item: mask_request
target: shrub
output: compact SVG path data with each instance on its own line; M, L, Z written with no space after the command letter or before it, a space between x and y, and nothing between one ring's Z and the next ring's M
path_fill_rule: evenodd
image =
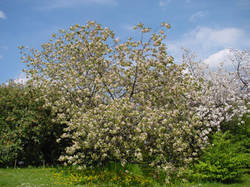
M0 166L13 166L15 161L22 161L24 165L40 165L44 161L49 164L56 163L59 155L61 154L66 145L57 143L56 140L62 133L64 126L52 122L52 114L49 108L43 108L44 101L37 99L40 93L39 90L31 88L27 86L14 83L10 81L7 85L1 85L0 88L0 138Z
M228 138L234 143L236 143L240 145L240 152L249 153L250 153L250 118L249 113L240 117L240 120L236 118L235 118L231 121L224 124L222 130L224 132L229 131Z
M228 131L224 133L218 132L211 138L213 139L212 144L208 146L199 160L197 164L192 168L194 173L191 176L191 180L215 181L226 183L230 183L232 182L239 181L244 173L249 170L250 162L250 154L246 152L242 151L242 142L235 142L231 139L232 135ZM249 142L249 136L248 139Z

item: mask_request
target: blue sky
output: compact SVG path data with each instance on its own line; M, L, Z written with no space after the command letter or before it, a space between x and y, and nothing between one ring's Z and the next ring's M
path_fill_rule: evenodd
M9 79L22 79L24 75L21 70L26 66L21 63L18 46L22 45L30 47L38 48L42 43L46 42L51 38L51 34L57 32L58 29L67 29L70 25L77 24L85 24L89 20L94 20L103 25L112 28L121 39L124 39L135 34L130 28L139 22L143 22L147 26L153 28L158 28L161 22L164 21L171 24L171 28L168 33L167 43L169 54L173 55L177 60L180 59L181 53L180 47L184 47L190 49L197 53L200 57L209 61L214 64L223 59L223 55L228 53L228 48L246 49L250 49L250 0L0 0L0 83L6 82Z

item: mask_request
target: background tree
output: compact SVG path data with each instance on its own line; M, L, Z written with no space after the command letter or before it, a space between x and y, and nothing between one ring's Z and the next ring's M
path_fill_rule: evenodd
M3 83L0 87L0 134L1 138L0 143L1 148L0 151L0 166L13 166L15 161L22 161L24 165L41 165L44 161L49 164L53 164L58 163L57 159L64 149L66 145L57 143L56 140L62 133L63 129L63 125L57 124L52 122L52 114L49 108L43 108L44 101L38 99L41 91L21 84L17 84L13 81L10 81L7 85Z

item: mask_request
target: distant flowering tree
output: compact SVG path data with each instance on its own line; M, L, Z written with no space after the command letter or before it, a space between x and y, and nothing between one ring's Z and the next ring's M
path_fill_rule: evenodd
M232 120L233 117L239 117L239 121L241 121L241 117L246 113L250 113L249 109L250 105L249 101L250 97L249 83L250 79L250 50L241 50L231 49L231 66L235 68L230 71L226 71L223 64L219 65L217 70L210 70L206 64L201 62L195 62L195 56L189 51L184 49L183 61L187 64L189 73L200 86L201 95L199 102L199 114L202 118L210 121L210 126L220 129L222 122L226 122Z
M214 102L210 102L209 98L212 98L213 90L206 81L199 80L189 74L184 73L187 67L186 63L179 65L174 63L174 59L167 54L165 41L166 35L166 29L170 28L170 24L162 23L161 28L158 33L151 33L151 29L140 23L133 29L139 30L141 39L137 40L130 38L122 43L111 30L91 21L85 26L75 25L71 27L70 31L60 30L58 34L53 34L53 38L49 42L42 45L42 51L31 49L27 52L23 51L23 60L27 65L26 73L30 78L28 83L43 90L46 106L50 106L57 115L57 121L68 125L61 139L71 137L73 144L66 149L67 154L59 158L69 164L75 164L83 167L106 163L110 161L117 161L123 164L130 162L143 162L155 167L162 168L169 172L174 171L180 172L182 168L186 166L197 158L202 150L208 142L208 135L211 128L221 124L217 120L222 117ZM210 90L206 93L204 89L207 85ZM210 111L209 116L206 115L206 110Z
M233 54L231 58L232 61L235 68L235 79L238 80L238 85L241 85L241 90L245 90L248 92L250 92L249 88L250 80L250 50L241 50L231 49L231 53Z

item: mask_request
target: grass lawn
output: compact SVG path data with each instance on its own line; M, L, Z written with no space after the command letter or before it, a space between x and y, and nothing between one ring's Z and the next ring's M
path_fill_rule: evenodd
M18 169L20 168L16 169L0 169L0 187L29 187L56 186L56 187L63 186L78 186L76 185L67 185L63 184L63 181L58 181L54 176L54 174L59 171L55 168L26 168ZM242 183L234 184L221 184L217 183L199 184L191 184L175 185L175 187L179 187L177 186L184 187L250 187L250 175L244 177L244 181ZM84 185L87 186L119 186L117 185L107 185L103 184L105 185ZM159 186L160 187L161 186L156 184L155 187Z
M63 186L61 185L55 185L55 180L54 182L52 177L51 177L55 171L55 169L51 168L44 168L46 169L40 168L26 168L18 169L20 168L16 169L0 169L0 186L3 187L5 186L8 187L31 186L40 186Z

